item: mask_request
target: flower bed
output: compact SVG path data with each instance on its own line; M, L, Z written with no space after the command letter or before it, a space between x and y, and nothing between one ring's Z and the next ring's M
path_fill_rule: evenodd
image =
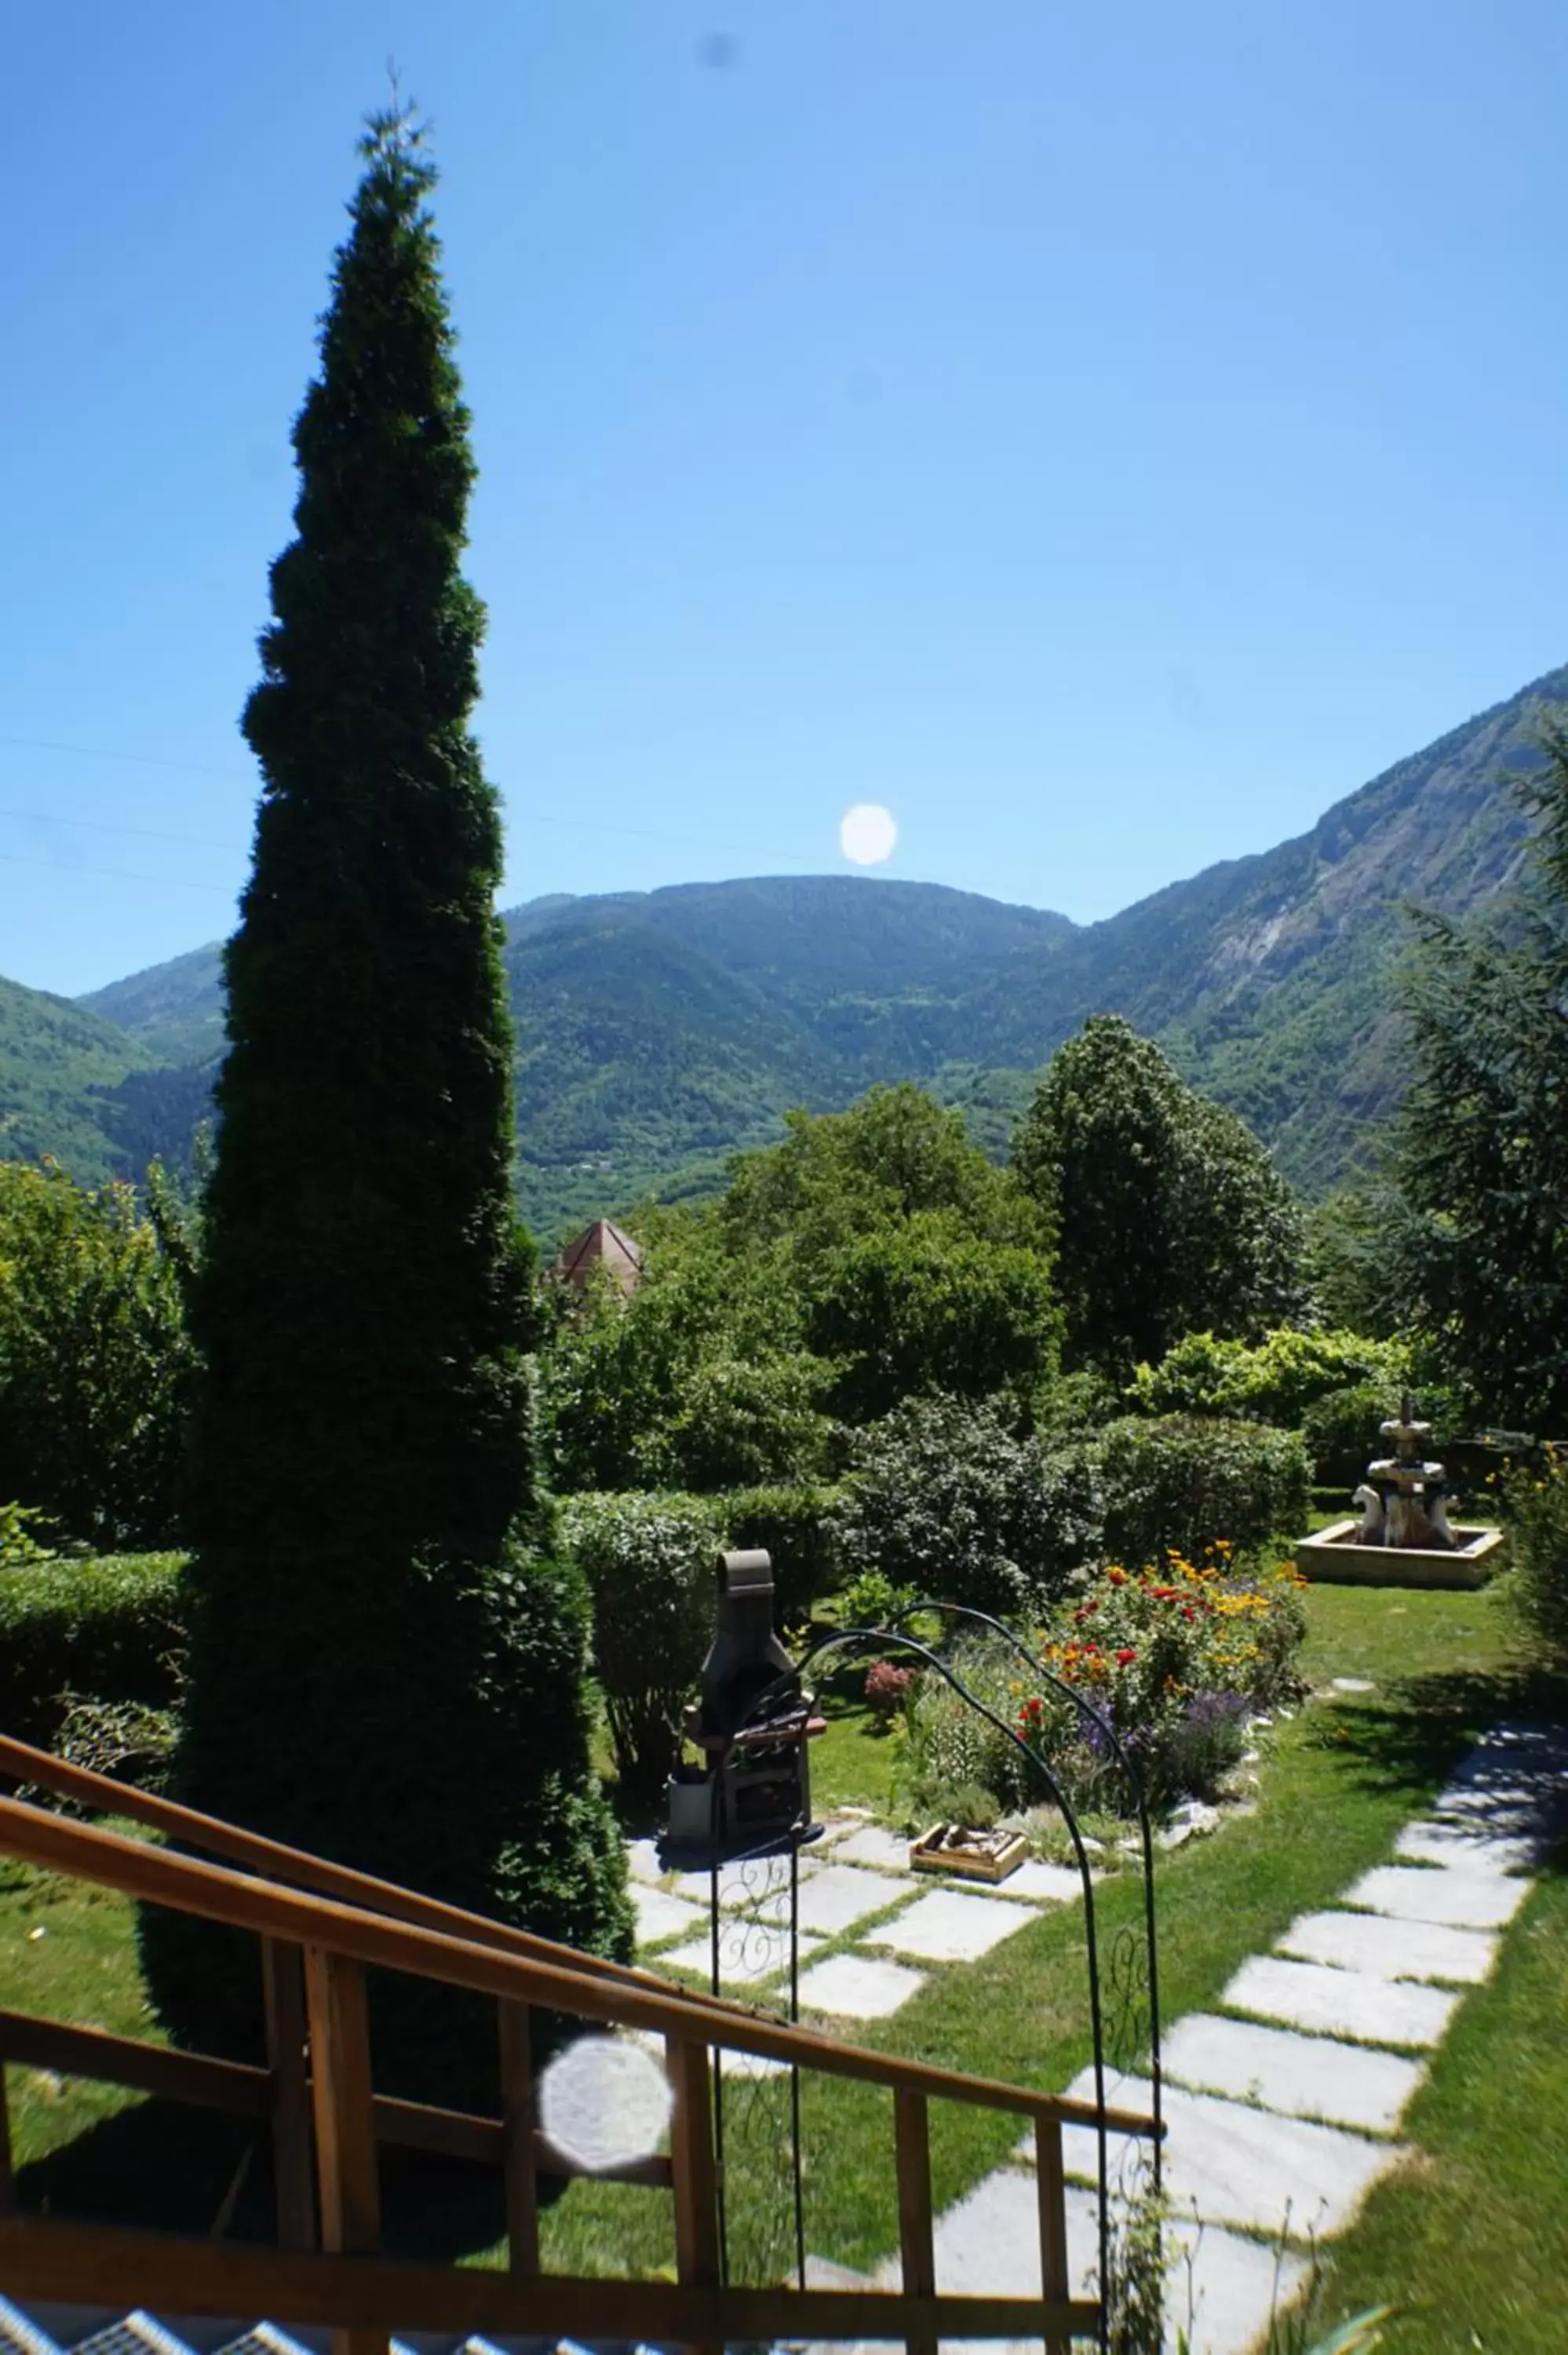
M1262 1573L1234 1571L1223 1542L1197 1564L1172 1553L1160 1569L1108 1567L1032 1642L1031 1647L1064 1685L1085 1696L1111 1724L1138 1766L1152 1804L1212 1795L1242 1754L1247 1718L1293 1689L1293 1659L1306 1629L1298 1591L1305 1583L1288 1564ZM965 1684L1041 1757L1076 1807L1126 1814L1132 1796L1108 1741L1058 1685L1033 1678L1013 1652L993 1638L977 1638L959 1645L953 1664ZM911 1782L918 1799L942 1796L973 1815L1035 1802L1041 1790L1012 1742L936 1678L927 1675L912 1685L906 1704Z

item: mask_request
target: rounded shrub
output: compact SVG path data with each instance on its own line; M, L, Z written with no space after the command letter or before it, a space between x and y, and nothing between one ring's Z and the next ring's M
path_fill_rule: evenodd
M809 1624L815 1605L840 1589L844 1580L844 1552L839 1518L846 1491L841 1487L805 1484L794 1486L738 1488L713 1500L731 1547L766 1550L771 1558L776 1592L775 1620L780 1630L800 1631Z
M1218 1417L1171 1416L1154 1419L1125 1418L1107 1427L1097 1450L1105 1487L1105 1545L1110 1557L1133 1564L1157 1561L1171 1550L1195 1560L1222 1540L1243 1549L1300 1528L1308 1508L1311 1465L1299 1433Z
M558 1531L560 1549L583 1579L593 1602L594 1657L622 1789L635 1801L650 1799L660 1787L676 1749L683 1709L692 1695L715 1628L715 1557L726 1533L720 1500L669 1493L588 1494L567 1499L559 1508Z
M1017 1435L995 1403L933 1397L910 1400L862 1434L840 1521L846 1568L873 1571L917 1594L1005 1615L1035 1612L1098 1551L1101 1531L1097 1469L1086 1455Z
M1380 1438L1380 1425L1399 1407L1398 1394L1373 1381L1351 1384L1314 1400L1303 1417L1302 1433L1317 1480L1320 1485L1352 1487L1362 1478L1369 1461L1387 1452L1387 1444Z

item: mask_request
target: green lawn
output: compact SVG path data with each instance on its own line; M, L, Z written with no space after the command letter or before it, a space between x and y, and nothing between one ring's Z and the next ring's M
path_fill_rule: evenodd
M1162 2001L1167 2019L1213 2001L1242 1958L1270 1945L1295 1913L1327 1904L1359 1870L1389 1856L1396 1828L1432 1796L1462 1751L1499 1715L1566 1713L1563 1690L1521 1665L1504 1590L1476 1595L1319 1588L1305 1596L1310 1630L1305 1667L1318 1697L1268 1734L1256 1811L1160 1861ZM1469 1998L1407 2125L1419 2156L1374 2195L1361 2223L1332 2255L1327 2309L1335 2316L1386 2296L1407 2307L1390 2346L1417 2355L1463 2349L1561 2350L1568 2240L1562 2186L1568 2181L1568 1881L1551 1872L1510 1934L1495 1982ZM888 2051L1045 2087L1063 2085L1089 2055L1082 1923L1075 1909L1047 1913L978 1965L933 1974L918 1998L864 2039ZM127 1909L13 1869L0 1886L0 2001L144 2032ZM810 2079L803 2087L808 2243L820 2254L864 2266L897 2245L888 2105L878 2094ZM94 2204L106 2179L120 2200L143 2104L11 2070L11 2104L25 2197L65 2208ZM576 2184L546 2218L546 2261L561 2268L664 2267L673 2260L667 2200L615 2187ZM789 2218L778 2190L781 2090L737 2088L729 2110L731 2206L752 2229L750 2272L768 2272L787 2251ZM885 1803L894 1747L841 1695L812 1759L818 1805ZM945 2206L1005 2157L1017 2135L1007 2120L942 2105L932 2115L936 2194ZM156 2201L158 2221L210 2223L244 2147L209 2126L192 2138L189 2161ZM418 2215L418 2244L465 2248L471 2262L495 2263L490 2205L425 2181L396 2204ZM1136 1915L1141 1887L1130 1872L1101 1887L1102 1937ZM1350 1697L1327 1689L1334 1676L1371 1678L1376 1689Z

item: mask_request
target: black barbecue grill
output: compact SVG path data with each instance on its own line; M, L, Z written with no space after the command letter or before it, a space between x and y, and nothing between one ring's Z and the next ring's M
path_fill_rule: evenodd
M701 1674L698 1701L685 1712L684 1741L701 1753L701 1765L678 1762L668 1786L667 1849L685 1864L714 1863L800 1839L809 1833L810 1810L807 1739L822 1728L773 1626L774 1582L769 1554L760 1550L722 1553L717 1563L717 1629Z

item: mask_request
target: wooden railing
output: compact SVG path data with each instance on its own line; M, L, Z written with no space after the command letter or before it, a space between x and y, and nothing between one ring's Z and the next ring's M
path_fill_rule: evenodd
M651 1974L602 1961L270 1841L0 1738L0 1776L143 1824L198 1857L59 1816L17 1798L0 1798L0 1852L65 1876L253 1933L259 1940L267 2034L266 2067L182 2051L78 2025L0 2010L0 2287L15 2296L113 2303L333 2328L342 2355L383 2355L393 2330L637 2338L684 2345L704 2355L742 2339L901 2339L913 2355L934 2355L939 2339L1033 2339L1065 2355L1073 2337L1100 2337L1100 2304L1069 2295L1062 2126L1097 2122L1095 2107L882 2054L673 1988ZM902 2285L896 2292L745 2288L722 2282L710 2068L718 2049L886 2088L892 2093ZM270 2133L277 2200L277 2247L171 2237L16 2212L4 2095L5 2062L86 2077L266 2122ZM673 2102L669 2153L611 2172L673 2197L677 2281L570 2278L540 2269L538 2176L580 2172L542 2137L535 2119L529 2014L535 2008L662 2037ZM938 2098L1016 2114L1033 2123L1039 2186L1042 2297L956 2296L936 2291L928 2105ZM493 1998L497 2008L497 2111L489 2116L397 2100L374 2092L364 1975L371 1967L397 1971ZM507 2274L392 2261L381 2254L377 2145L397 2144L493 2164L503 2176L510 2255ZM1149 2136L1150 2117L1109 2110L1107 2128Z

